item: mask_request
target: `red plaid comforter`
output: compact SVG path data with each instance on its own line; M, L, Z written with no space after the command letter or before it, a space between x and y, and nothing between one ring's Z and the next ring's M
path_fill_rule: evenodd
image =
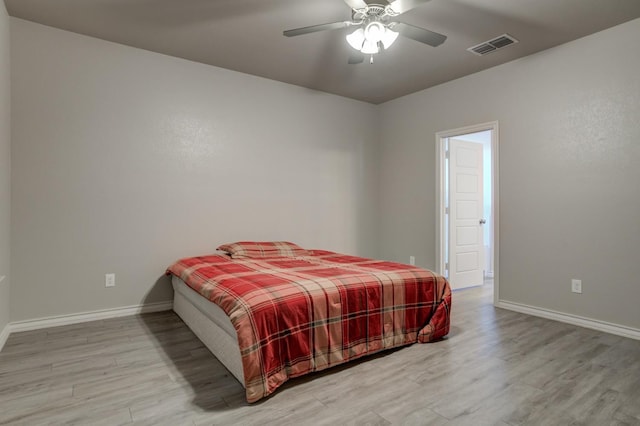
M221 307L228 315L237 332L243 365L247 401L253 402L267 396L290 378L321 370L369 354L419 341L423 343L439 339L448 333L452 292L445 278L427 270L402 264L344 255L326 251L314 250L311 256L240 259L232 259L226 255L213 255L181 259L168 269L168 273L174 274L203 296Z

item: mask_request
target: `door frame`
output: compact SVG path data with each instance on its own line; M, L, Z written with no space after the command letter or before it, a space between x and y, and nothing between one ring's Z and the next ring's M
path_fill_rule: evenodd
M494 288L493 297L495 306L499 299L499 166L498 162L499 156L499 128L498 121L490 122L437 132L435 136L436 160L436 265L436 272L444 275L445 267L445 246L444 242L445 230L445 214L444 210L445 204L445 158L444 139L483 131L491 131L491 200L493 239L492 243L494 267Z

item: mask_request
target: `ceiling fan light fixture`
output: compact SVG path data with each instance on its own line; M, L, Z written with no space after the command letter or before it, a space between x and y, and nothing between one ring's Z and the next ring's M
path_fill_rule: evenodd
M390 29L378 22L372 22L364 28L359 28L345 37L350 46L364 54L375 54L379 53L379 43L381 42L385 49L388 49L395 41L400 34ZM372 27L373 23L377 24ZM377 28L371 30L370 28Z

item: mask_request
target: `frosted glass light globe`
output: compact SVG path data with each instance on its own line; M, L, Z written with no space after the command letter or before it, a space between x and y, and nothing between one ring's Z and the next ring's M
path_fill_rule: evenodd
M357 30L352 33L347 35L346 39L350 45L350 46L359 51L362 49L364 41L365 41L364 31L362 28L358 28Z
M375 21L368 23L364 30L364 34L366 39L371 42L376 43L383 39L386 28L382 23Z

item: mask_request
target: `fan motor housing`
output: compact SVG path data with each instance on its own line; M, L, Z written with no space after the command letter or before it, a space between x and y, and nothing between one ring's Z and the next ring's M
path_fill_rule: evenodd
M373 21L386 21L388 17L399 15L388 6L377 4L369 4L366 8L360 9L352 9L352 21L362 21L363 23L367 23Z

